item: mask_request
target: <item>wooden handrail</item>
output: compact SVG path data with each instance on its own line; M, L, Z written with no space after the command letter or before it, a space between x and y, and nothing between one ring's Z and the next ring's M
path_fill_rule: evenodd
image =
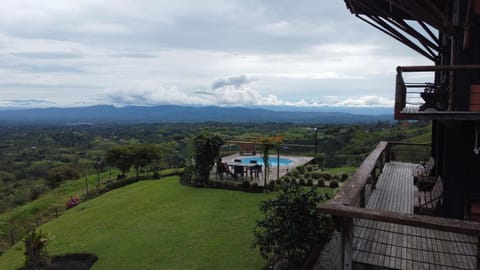
M412 226L438 230L457 233L461 233L471 235L480 236L480 224L475 222L437 217L421 215L408 214L395 212L381 211L376 210L343 205L331 203L326 203L319 206L318 209L321 213L325 213L337 216L365 219L371 220Z
M405 142L389 141L388 144L391 145L400 145L417 146L426 146L430 147L431 145L432 144L422 143L415 143Z
M384 152L388 145L388 142L382 141L377 146L369 155L363 162L350 179L336 195L331 202L337 204L350 205L358 199L360 195L361 191L366 184L371 173L375 167L377 161L381 156Z

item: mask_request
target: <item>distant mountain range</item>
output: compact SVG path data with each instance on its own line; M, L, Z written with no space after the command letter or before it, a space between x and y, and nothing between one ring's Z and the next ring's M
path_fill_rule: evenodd
M122 123L126 124L135 123L191 122L286 122L311 123L365 123L381 121L393 121L393 114L355 114L344 112L339 112L340 108L336 108L337 112L317 111L293 111L291 107L284 110L276 110L261 108L229 107L217 107L213 106L201 107L168 105L147 107L143 106L116 107L108 105L98 105L98 106L67 108L15 109L0 110L0 123L17 124L32 124L36 123L61 124L90 123L94 124L103 123Z

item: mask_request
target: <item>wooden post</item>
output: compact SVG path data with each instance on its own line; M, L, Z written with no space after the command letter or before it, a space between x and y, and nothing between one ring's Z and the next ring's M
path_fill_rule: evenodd
M385 158L384 157L385 163L391 162L390 161L390 157L391 145L389 142L385 148L384 152L384 156Z
M88 181L88 179L86 175L85 177L86 191L86 195L87 199L89 196Z
M476 265L476 269L479 270L480 270L480 236L478 236L477 239L477 252Z
M280 144L278 144L277 147L277 182L279 179L279 168L280 164L279 166L280 158Z
M366 191L365 187L363 187L360 192L360 201L359 203L361 208L365 208L366 202Z
M343 217L342 219L341 230L342 252L343 270L352 270L353 268L353 218L349 217Z
M12 247L15 243L14 233L14 229L13 227L10 231L10 235L11 243Z

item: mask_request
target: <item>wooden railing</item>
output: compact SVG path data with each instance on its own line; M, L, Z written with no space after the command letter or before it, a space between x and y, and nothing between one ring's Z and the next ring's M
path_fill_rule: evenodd
M395 99L395 119L412 119L414 114L418 117L425 114L417 114L420 112L427 112L431 120L435 114L438 118L458 117L467 117L478 119L478 116L473 116L472 112L478 115L479 111L471 111L468 109L470 104L461 104L455 100L455 79L460 72L465 73L480 72L480 65L457 65L453 66L401 66L397 67ZM430 73L432 78L430 82L425 82L425 80L412 82L409 78L404 78L404 73L413 73ZM458 115L446 113L444 112L456 112ZM463 90L467 96L470 90L466 91ZM457 108L464 108L462 111Z
M479 223L438 217L374 210L365 208L368 200L369 194L375 190L376 183L379 175L386 162L390 161L392 153L391 148L400 145L409 145L419 147L427 146L423 144L410 144L400 143L380 142L377 146L363 162L354 174L349 182L345 184L332 200L318 207L319 212L329 214L335 217L338 222L342 240L343 265L343 269L352 269L353 265L353 229L354 219L370 220L396 224L406 225L423 228L448 232L459 233L480 237L480 227ZM477 254L476 269L480 269L480 255ZM477 239L477 253L480 252L480 243Z

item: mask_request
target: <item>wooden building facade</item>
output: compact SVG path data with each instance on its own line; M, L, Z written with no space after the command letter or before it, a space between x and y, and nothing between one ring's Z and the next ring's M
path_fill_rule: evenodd
M344 186L331 202L320 207L320 211L338 216L342 235L343 268L382 269L480 269L480 223L468 221L480 205L480 0L345 0L347 8L360 19L419 53L419 57L427 57L433 64L429 66L397 66L396 84L391 86L395 92L395 120L432 120L432 138L429 152L434 164L428 174L441 184L441 194L435 204L436 210L433 216L420 215L413 209L422 191L405 188L405 193L395 202L388 193L388 189L401 189L405 185L412 185L417 161L403 160L408 163L391 160L394 144L384 142L367 158L348 184ZM459 244L454 248L447 244L449 240ZM382 190L376 188L379 180L384 181L380 183ZM422 78L431 78L426 83ZM411 81L421 77L422 81ZM391 224L401 224L398 228Z

